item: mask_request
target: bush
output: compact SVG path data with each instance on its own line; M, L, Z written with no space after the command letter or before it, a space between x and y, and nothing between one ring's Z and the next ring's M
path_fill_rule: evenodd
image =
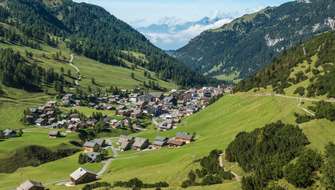
M104 187L106 188L110 188L112 187L110 183L104 182L96 182L92 184L88 184L83 187L82 190L91 190Z
M299 94L300 96L304 96L305 94L305 88L303 87L298 87L294 92L294 94Z
M297 187L304 188L305 188L309 186L313 183L313 172L317 170L321 167L322 159L320 154L312 150L305 150L299 157L296 163L292 163L288 165L285 169L285 176L286 180Z
M335 144L331 143L330 144L326 146L325 159L321 169L322 176L322 180L321 180L324 187L328 190L335 190L335 170L334 172L335 164Z

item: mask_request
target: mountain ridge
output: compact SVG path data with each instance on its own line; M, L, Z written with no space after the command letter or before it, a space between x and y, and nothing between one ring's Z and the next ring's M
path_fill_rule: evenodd
M272 59L278 55L284 50L317 34L327 31L334 30L335 6L335 2L328 0L315 0L307 3L296 1L285 3L277 7L269 7L255 13L245 15L215 30L209 30L202 33L197 37L191 40L189 44L176 51L175 57L187 65L195 70L199 70L203 73L210 76L221 75L226 75L237 72L238 74L237 78L244 78L251 75L264 66L271 63Z

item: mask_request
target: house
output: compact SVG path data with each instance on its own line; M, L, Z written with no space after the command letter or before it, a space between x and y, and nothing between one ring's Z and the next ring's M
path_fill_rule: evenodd
M57 130L52 130L54 131L50 131L48 134L49 138L54 138L61 137L62 136L61 132Z
M30 180L28 180L26 181L16 188L16 190L42 190L46 189L42 184L42 183Z
M36 125L39 126L45 126L47 124L47 120L41 117L42 118L38 118L35 122Z
M119 137L118 144L121 146L119 147L121 151L126 151L130 149L131 149L132 146L134 142L134 138L133 137L125 136L126 135L122 135Z
M170 120L166 120L168 121L165 121L161 123L157 126L159 129L159 130L164 131L171 130L173 127L172 121Z
M15 130L9 129L5 129L3 132L3 136L6 138L16 137L17 136L17 132Z
M95 152L99 151L101 147L95 142L93 141L89 141L85 142L83 146L84 150L84 152Z
M193 135L191 135L185 132L177 132L175 139L175 140L186 143L187 144L189 144L193 139Z
M92 182L96 180L97 180L97 174L96 174L93 172L92 172L80 167L81 168L79 168L71 174L70 175L70 179L72 183L76 185L81 184Z
M166 145L167 145L168 139L169 138L158 136L157 136L152 144L153 147L156 148L160 148Z
M142 150L148 147L149 145L149 140L144 138L136 137L132 146L134 148L132 149L138 150Z
M95 163L93 162L98 162L102 161L102 155L101 153L93 152L88 152L90 153L86 153L87 159L88 157L88 162Z
M154 97L153 96L149 94L145 94L145 95L138 96L137 101L140 102L148 102L146 103L153 101L154 99Z
M176 138L172 138L170 139L169 139L167 143L169 147L173 147L173 148L182 146L186 143L185 142L174 139Z
M138 109L137 109L133 110L133 112L131 113L131 117L134 118L140 118L144 115L143 114L142 110Z

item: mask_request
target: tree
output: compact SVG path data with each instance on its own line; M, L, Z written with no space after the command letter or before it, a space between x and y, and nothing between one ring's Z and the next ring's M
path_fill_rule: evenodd
M0 83L0 95L3 95L4 93L4 91L2 85Z
M72 75L71 70L68 70L67 73L68 76L71 77L72 77Z
M313 178L313 172L317 170L321 167L322 159L320 154L312 150L308 149L308 150L303 151L296 162L297 163L292 163L287 166L285 170L285 177L288 181L289 182L297 187L304 188L308 187L309 186L313 183L312 176Z
M94 77L92 78L91 79L91 83L94 85L96 85L96 82Z
M130 78L135 79L135 75L132 71L131 76L132 77Z
M335 170L334 172L335 164L335 144L331 143L326 146L325 160L322 166L321 172L322 174L322 178L321 180L324 187L328 190L335 190Z

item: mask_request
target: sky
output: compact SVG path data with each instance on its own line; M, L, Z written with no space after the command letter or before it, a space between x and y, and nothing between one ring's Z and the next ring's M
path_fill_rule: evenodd
M243 13L244 12L249 12L253 10L258 10L267 6L272 6L279 5L289 0L74 0L78 2L87 2L93 4L99 5L103 7L115 16L135 26L136 22L149 24L160 20L165 17L173 17L184 20L193 20L201 18L205 16L212 16L218 13L230 15Z
M166 50L174 50L182 47L187 44L190 40L206 30L218 27L234 19L247 13L255 12L268 6L277 6L290 0L73 0L77 2L85 2L101 6L118 18L126 22L136 29L146 27L152 24L168 24L169 28L164 31L159 32L155 31L140 31L155 45ZM196 21L205 17L216 18L221 18L214 23L210 23L207 25L193 25L183 30L175 30L181 24L191 21Z

